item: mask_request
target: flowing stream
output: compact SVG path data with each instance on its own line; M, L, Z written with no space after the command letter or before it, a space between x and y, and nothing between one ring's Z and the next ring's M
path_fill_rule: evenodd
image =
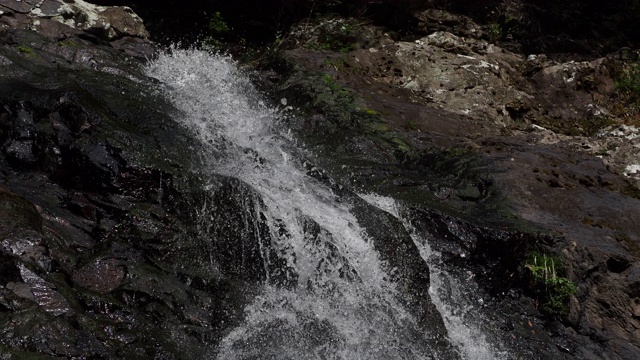
M175 121L188 128L204 146L205 171L238 179L247 184L260 199L256 206L269 230L269 235L260 240L261 255L266 258L273 255L266 249L274 249L295 276L290 277L292 286L282 286L270 280L268 268L266 281L260 283L257 296L245 307L242 323L229 331L217 346L212 358L225 359L425 359L444 358L430 344L433 337L400 302L402 294L387 272L385 264L351 211L349 203L336 196L330 188L308 175L299 156L280 125L282 119L277 110L266 105L233 61L227 57L196 50L175 50L160 56L148 65L147 74L163 82L165 94L179 111ZM432 270L431 296L444 318L449 340L455 346L460 357L492 359L499 357L480 333L463 323L452 307L444 304L446 296L439 295L446 279L439 270ZM426 261L434 264L434 256L425 241L415 234L414 239ZM400 218L400 213L380 204L395 204L392 200L367 196L366 200Z

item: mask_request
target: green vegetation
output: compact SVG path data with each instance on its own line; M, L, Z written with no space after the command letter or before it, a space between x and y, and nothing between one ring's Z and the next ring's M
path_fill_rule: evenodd
M614 77L614 83L617 95L613 97L614 102L612 106L614 115L618 116L625 123L632 125L639 125L640 103L640 62L636 62L627 66Z
M347 53L358 48L358 32L363 24L358 22L354 19L334 19L328 18L322 20L316 25L303 31L306 38L305 47L315 50L329 50L343 53Z
M210 18L209 22L208 27L212 34L222 34L228 32L230 29L228 25L224 20L219 11L218 11L214 13L214 15Z
M490 43L495 43L502 38L503 34L503 30L501 24L497 22L493 22L487 25L487 32L489 39Z
M61 47L80 47L80 45L75 42L71 40L64 40L58 42L57 45Z
M533 291L537 295L541 310L550 315L562 315L567 313L568 309L568 303L570 296L576 292L576 286L572 281L565 277L558 275L562 270L562 266L560 260L552 256L535 252L531 252L527 257L524 265L527 270L531 281L530 286Z
M445 156L454 158L457 157L461 157L466 156L472 154L472 153L468 148L462 147L448 147L442 152Z
M29 55L31 55L33 54L33 50L31 48L24 46L18 46L17 48L19 52Z
M322 74L322 79L324 83L329 89L332 93L336 93L349 92L333 79L333 77L329 74Z
M221 38L231 30L227 23L223 18L220 12L217 10L209 20L208 27L209 35L205 39L204 44L208 46L215 47L221 47L222 43Z
M345 74L360 75L364 75L364 69L358 63L350 62L346 55L341 55L337 57L328 57L324 60L322 64L324 68L330 68Z
M615 86L617 90L633 97L637 101L640 97L640 63L634 64L628 69L621 74L615 82Z

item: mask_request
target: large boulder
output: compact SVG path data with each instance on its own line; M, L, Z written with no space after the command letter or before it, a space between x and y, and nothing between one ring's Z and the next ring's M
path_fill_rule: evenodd
M203 358L228 327L240 320L248 291L265 277L239 277L234 259L247 255L241 249L257 249L257 237L232 239L247 242L247 246L214 247L230 240L218 232L202 233L196 210L208 205L213 212L224 207L219 223L240 223L245 210L232 200L256 197L250 190L223 176L211 179L218 184L217 196L203 194L203 180L196 172L199 163L192 154L198 151L186 130L176 125L170 115L176 111L156 93L148 91L158 84L141 72L141 61L106 43L96 44L95 37L71 33L63 40L26 29L4 29L0 36L0 287L0 354L10 359L28 356L117 358ZM264 269L260 259L248 252L245 269Z
M29 26L35 30L42 30L51 24L43 25L52 20L78 30L90 32L108 40L124 36L133 36L145 38L149 35L144 26L141 18L128 7L112 7L99 6L80 0L63 1L59 0L46 0L42 1L28 0L23 1L3 0L0 4L3 17L11 17L15 21L23 20L22 26ZM28 14L28 20L19 15ZM5 22L12 21L5 18ZM10 24L15 27L16 23Z

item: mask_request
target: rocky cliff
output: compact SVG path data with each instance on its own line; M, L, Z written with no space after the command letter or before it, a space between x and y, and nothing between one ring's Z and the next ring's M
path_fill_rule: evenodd
M223 7L222 16L238 29L231 45L256 71L255 80L289 116L287 126L319 157L311 174L347 192L376 192L404 201L416 229L433 235L434 245L454 271L470 271L480 282L488 331L502 339L515 358L640 358L640 221L640 139L637 85L639 53L628 29L614 40L619 21L635 16L595 2L571 2L546 8L537 2L462 2L441 5L438 10L419 0L404 8L401 17L385 16L389 1L367 4L372 13L353 18L355 7L326 8L343 14L319 18L290 4L277 40L270 21ZM221 176L214 183L218 193L212 200L200 192L202 181L189 135L170 121L174 108L149 90L156 83L141 72L142 63L159 48L147 38L186 22L178 12L173 23L142 1L102 1L98 7L82 1L0 0L0 353L8 357L185 358L205 357L226 329L242 317L242 308L255 285L264 279L254 249L238 247L248 215L238 209L247 185ZM547 295L536 285L531 254L554 256L563 277L576 285L575 291L564 294L560 308L546 309ZM200 237L196 211L205 199L219 203L225 210L216 236L228 239L211 253L211 238ZM239 29L245 21L261 33L253 51L246 51L253 32ZM131 8L150 16L151 35ZM589 33L581 30L587 20L605 24Z

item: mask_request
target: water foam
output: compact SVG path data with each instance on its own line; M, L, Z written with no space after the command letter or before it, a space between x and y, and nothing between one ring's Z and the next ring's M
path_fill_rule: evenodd
M216 351L219 359L275 358L280 359L430 359L437 355L429 347L424 331L399 303L395 284L389 281L382 262L349 208L326 187L305 173L285 137L279 135L278 124L281 119L276 110L264 105L259 96L231 59L197 50L175 50L160 56L148 65L147 73L164 83L167 96L181 113L175 119L189 129L208 150L206 161L211 172L237 178L249 185L259 194L264 205L261 210L271 231L270 246L275 247L297 274L297 287L286 289L264 283L262 291L245 310L244 322L225 337ZM304 228L310 222L317 224L322 231L310 235ZM353 276L345 276L345 272L352 272Z
M359 196L370 204L388 212L403 222L404 226L408 229L413 240L420 252L421 257L428 263L430 272L430 283L429 294L433 303L441 314L445 324L450 341L460 349L464 358L479 360L493 360L506 358L506 353L494 350L495 346L491 344L481 330L478 321L482 320L473 316L478 314L478 306L483 300L476 296L477 285L470 278L465 281L447 272L438 252L432 249L427 238L421 236L402 214L402 210L398 203L392 198L373 194L359 194Z

